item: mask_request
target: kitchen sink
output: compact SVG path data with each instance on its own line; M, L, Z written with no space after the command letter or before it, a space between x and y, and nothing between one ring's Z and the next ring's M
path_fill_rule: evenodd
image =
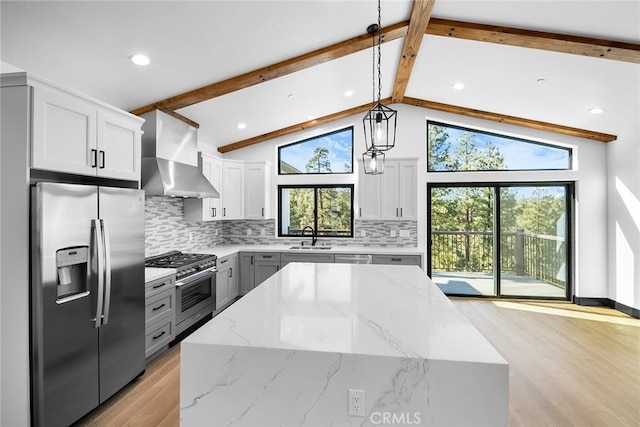
M333 247L329 246L293 246L288 249L302 249L321 250L329 250Z

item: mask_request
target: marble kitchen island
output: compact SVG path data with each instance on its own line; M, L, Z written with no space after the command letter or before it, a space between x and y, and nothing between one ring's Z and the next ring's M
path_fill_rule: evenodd
M257 426L346 426L365 425L508 426L508 365L502 357L417 266L292 263L254 289L183 341L181 347L180 417L182 426L248 425ZM349 416L349 389L364 390L364 416Z

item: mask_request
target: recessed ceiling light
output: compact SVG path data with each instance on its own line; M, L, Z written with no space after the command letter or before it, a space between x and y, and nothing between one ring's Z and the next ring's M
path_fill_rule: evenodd
M344 96L349 97L353 95L354 93L354 91L352 90L346 90L344 94Z
M295 97L295 94L293 93L291 93L286 96L290 99L291 99Z
M453 84L452 87L457 90L461 90L464 89L464 84L459 82Z
M236 126L237 129L242 130L240 129L244 129L246 128L246 124L244 123L238 123Z
M599 107L593 107L588 109L588 112L592 114L601 114L605 111L603 108Z
M134 54L129 57L130 61L135 64L137 65L144 66L149 64L150 60L148 56L144 54L138 53L139 54Z
M535 81L539 84L543 84L546 83L546 79L544 78L539 78Z

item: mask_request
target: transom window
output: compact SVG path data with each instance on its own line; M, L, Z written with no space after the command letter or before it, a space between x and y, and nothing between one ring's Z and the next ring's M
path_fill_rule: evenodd
M428 172L445 171L505 171L528 170L567 170L571 168L572 150L568 148L555 146L533 141L476 130L438 122L427 121Z
M353 237L353 192L354 186L350 184L341 184L337 185L282 185L278 187L279 209L279 216L278 237L293 237L312 234L311 230L304 227L311 227L318 237Z
M353 172L353 127L350 127L283 146L278 148L279 170L279 175L302 174L344 174Z

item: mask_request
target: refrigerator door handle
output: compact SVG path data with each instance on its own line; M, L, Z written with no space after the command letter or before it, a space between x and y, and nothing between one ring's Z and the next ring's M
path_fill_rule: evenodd
M92 225L92 230L95 234L95 238L97 254L97 276L96 315L92 321L95 321L95 328L100 328L102 321L103 298L104 292L104 251L103 238L99 219L94 219L91 221Z
M106 325L109 319L111 294L111 259L110 242L108 226L106 220L100 219L103 236L104 252L104 261L105 259L104 268L105 279L104 300L104 307L102 324Z

